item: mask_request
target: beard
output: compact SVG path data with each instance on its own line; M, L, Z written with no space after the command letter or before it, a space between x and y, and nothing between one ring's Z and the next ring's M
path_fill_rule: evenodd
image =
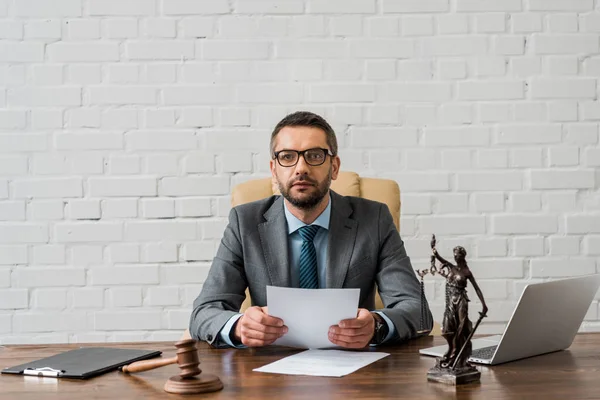
M294 178L285 186L281 181L277 180L279 190L284 198L294 206L300 209L307 210L311 210L317 206L327 194L331 184L332 178L332 169L330 168L327 178L321 182L313 180L304 175ZM317 188L310 194L301 197L295 196L291 193L293 185L299 182L311 184Z

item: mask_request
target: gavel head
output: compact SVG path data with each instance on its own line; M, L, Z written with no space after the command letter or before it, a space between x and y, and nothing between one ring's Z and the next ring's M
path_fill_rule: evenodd
M180 371L180 376L183 378L187 378L199 375L201 371L199 367L199 358L195 340L191 339L175 342L177 361Z

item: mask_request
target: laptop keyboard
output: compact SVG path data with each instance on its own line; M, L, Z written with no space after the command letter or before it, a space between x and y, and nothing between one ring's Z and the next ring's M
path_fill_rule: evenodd
M488 360L492 358L496 350L497 346L498 345L493 345L491 346L485 347L477 349L472 351L471 357L477 359Z

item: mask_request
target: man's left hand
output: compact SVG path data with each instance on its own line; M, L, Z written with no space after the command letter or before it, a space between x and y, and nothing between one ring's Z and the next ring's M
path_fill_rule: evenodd
M375 322L373 317L367 309L360 308L358 312L357 318L342 320L339 324L330 327L328 336L330 341L336 345L348 348L354 348L354 349L366 347L373 337L375 326Z

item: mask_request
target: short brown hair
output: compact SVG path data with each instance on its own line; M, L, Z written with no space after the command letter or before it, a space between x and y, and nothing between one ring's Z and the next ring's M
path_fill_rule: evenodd
M274 148L275 138L281 129L287 126L301 126L318 128L324 131L326 135L326 142L330 149L331 153L335 156L337 155L338 148L336 136L334 131L327 121L322 117L314 113L306 111L299 111L288 115L281 120L276 126L272 132L270 142L271 156L274 157L275 148Z

